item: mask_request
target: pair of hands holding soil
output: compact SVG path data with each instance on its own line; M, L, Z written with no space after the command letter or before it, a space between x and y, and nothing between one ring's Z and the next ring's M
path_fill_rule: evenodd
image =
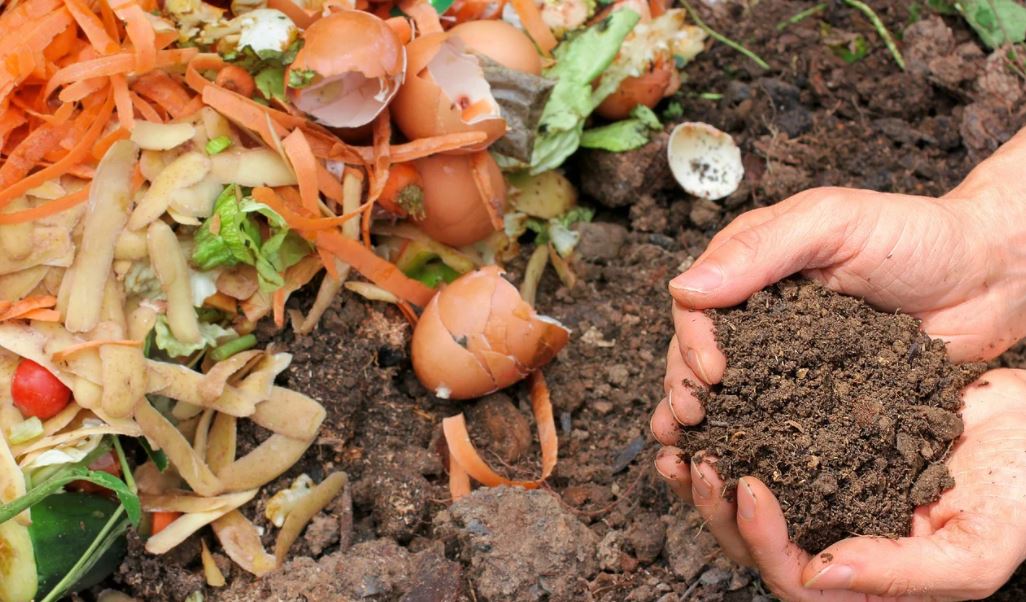
M786 601L843 601L882 597L938 600L983 598L997 590L1026 557L1026 370L992 370L964 391L964 431L946 461L957 484L936 502L915 509L910 538L851 537L822 550L802 550L790 541L782 510L769 487L751 476L739 479L736 498L722 495L724 486L711 461L694 463L677 448L681 425L699 424L705 413L688 382L705 387L721 382L727 362L714 341L712 321L701 310L734 306L766 286L797 272L834 290L863 299L882 311L901 311L920 319L927 335L945 340L950 358L959 362L995 358L1026 333L1026 129L978 166L958 187L940 199L834 188L811 189L777 204L743 214L713 238L706 251L689 270L670 282L676 334L667 353L666 395L652 415L651 429L663 446L656 459L656 469L678 496L694 504L727 554L736 561L758 567L765 584Z

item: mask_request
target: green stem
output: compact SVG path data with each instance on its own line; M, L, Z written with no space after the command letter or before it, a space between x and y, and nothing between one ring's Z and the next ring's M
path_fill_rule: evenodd
M226 342L214 349L211 353L211 358L216 361L222 361L236 354L251 348L257 344L257 338L252 333Z
M883 40L895 61L902 70L906 70L906 64L894 40L889 31L871 7L859 0L843 0L846 4L863 13L871 22L876 30Z
M127 458L120 443L119 437L116 434L113 438L114 447L124 476L124 480L129 489L133 493L137 493L137 488L133 474L128 463Z
M788 18L781 21L776 25L777 31L782 31L793 25L798 23L809 17L824 11L827 7L827 3L823 2L801 11Z
M62 597L65 592L90 568L110 545L115 538L120 536L123 531L128 528L128 521L123 521L118 525L119 520L124 511L124 507L119 506L79 559L46 596L39 602L54 602ZM105 550L100 551L101 546ZM117 525L118 531L114 530Z
M700 17L695 10L687 0L681 0L681 3L685 8L698 27L711 37L745 56L764 69L769 70L770 68L769 64L759 56L739 43L723 35L709 27Z

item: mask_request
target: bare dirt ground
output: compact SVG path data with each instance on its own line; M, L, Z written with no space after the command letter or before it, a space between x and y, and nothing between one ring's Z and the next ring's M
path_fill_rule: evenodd
M225 561L230 586L219 591L204 587L199 566L199 541L190 539L169 557L148 558L136 549L115 577L113 586L146 600L181 600L197 589L209 600L384 600L431 601L466 600L743 601L768 599L755 573L726 562L694 513L672 499L656 480L651 461L657 447L648 433L648 416L661 396L665 352L672 332L665 283L704 249L712 235L742 211L776 202L809 186L835 185L938 196L958 182L972 166L1026 123L1026 84L986 51L961 20L933 15L923 2L868 2L897 36L910 68L904 73L895 65L868 20L840 3L781 32L774 25L813 3L781 1L701 3L694 1L710 25L762 55L773 67L768 72L723 45L715 45L688 66L682 102L685 120L706 121L732 134L742 149L747 174L739 192L720 202L693 200L678 190L663 165L665 136L629 155L583 154L568 170L598 212L595 223L582 227L578 287L567 291L550 272L541 284L538 308L574 329L570 346L546 369L560 429L559 464L546 489L531 492L507 489L482 490L451 505L437 442L441 418L463 410L488 460L514 476L533 477L539 469L525 386L470 403L443 402L422 389L411 371L406 346L410 330L397 311L346 296L338 300L313 336L266 333L296 355L285 384L319 399L329 410L321 438L298 466L266 490L275 491L303 471L318 479L330 470L345 469L354 482L349 491L311 524L285 568L257 582ZM869 54L852 65L839 58L830 47L860 37L866 42ZM243 509L273 536L262 517L265 497ZM509 267L511 280L519 282L523 260ZM261 433L239 436L251 446ZM1007 363L1026 365L1019 356L1008 356ZM293 301L305 309L311 297Z

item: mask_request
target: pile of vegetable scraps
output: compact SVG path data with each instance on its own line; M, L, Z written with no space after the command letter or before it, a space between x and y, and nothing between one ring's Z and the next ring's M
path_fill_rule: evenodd
M150 554L163 554L209 525L222 552L257 577L278 568L307 522L347 486L345 473L333 473L317 483L305 475L269 498L266 517L277 529L273 551L264 549L257 527L240 509L297 462L315 441L326 410L317 400L274 384L292 360L286 349L260 348L255 326L264 318L306 335L340 293L392 304L415 326L411 351L417 376L440 398L471 399L529 378L541 445L541 478L514 483L492 470L473 449L461 414L444 421L453 498L469 492L472 482L538 487L555 466L557 445L548 391L540 370L568 342L568 330L533 310L537 281L550 261L565 284L573 286L574 222L591 219L558 167L581 145L620 152L646 143L650 131L662 127L652 108L680 87L679 69L703 48L704 34L659 0L595 3L591 0L498 1L235 0L229 5L179 0L0 0L0 400L0 602L49 601L100 583L125 555L127 531L137 530ZM520 291L504 279L499 265L518 254L520 238L532 239L535 247ZM271 432L257 447L238 458L235 443L240 420ZM286 306L291 294L316 281L319 287L307 313ZM225 581L203 539L203 573L212 587Z

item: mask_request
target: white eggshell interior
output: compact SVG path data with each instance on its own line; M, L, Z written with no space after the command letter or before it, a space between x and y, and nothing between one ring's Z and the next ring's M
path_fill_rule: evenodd
M744 173L740 150L729 135L707 124L698 122L685 122L676 126L670 135L668 146L668 161L673 175L682 188L692 195L712 200L723 198L734 192L738 187L743 177Z
M451 38L440 46L439 50L427 65L427 72L432 81L440 87L447 98L461 108L471 106L482 100L486 102L489 111L476 114L469 119L463 119L464 123L473 124L500 116L500 109L491 92L490 86L484 76L483 71L476 57L465 52L463 42L457 38Z

